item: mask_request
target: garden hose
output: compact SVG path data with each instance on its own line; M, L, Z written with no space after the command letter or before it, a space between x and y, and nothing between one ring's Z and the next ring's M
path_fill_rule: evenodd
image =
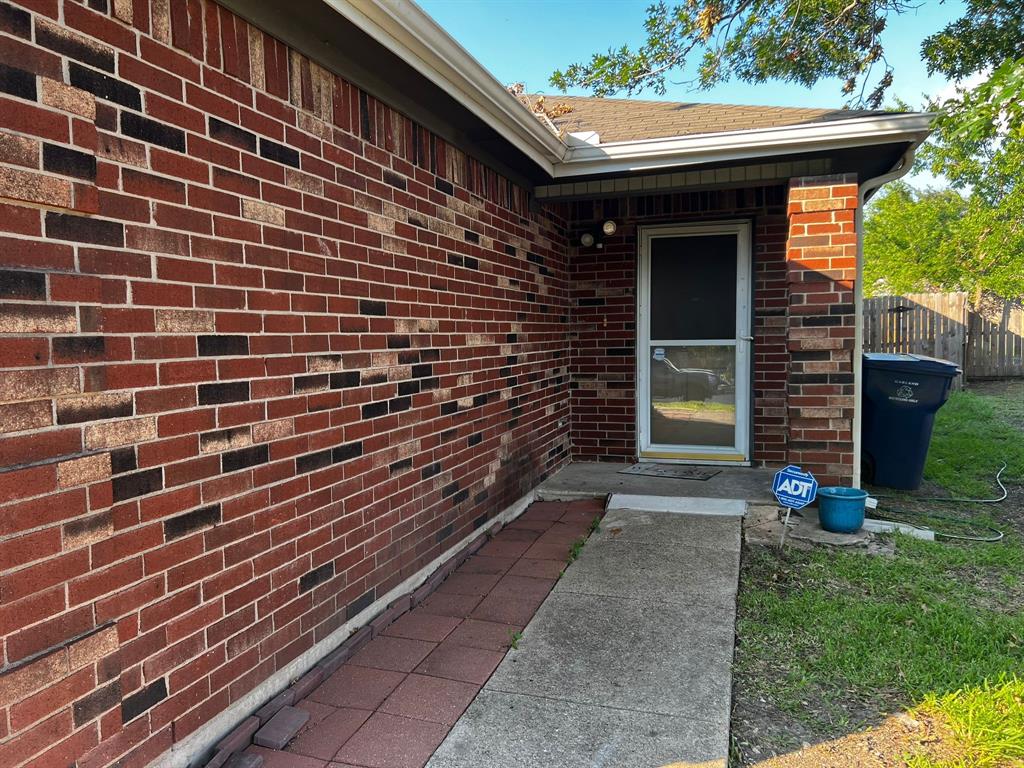
M932 513L915 512L901 509L892 509L889 513L898 513L909 514L932 519L945 521L978 528L982 528L993 533L989 536L971 536L964 534L959 534L930 529L901 520L895 517L884 517L875 515L870 518L890 522L897 522L921 530L931 530L936 538L940 538L985 543L994 543L1003 539L1005 534L1002 530L993 527L946 515L939 515Z
M1002 492L999 497L986 499L977 499L950 497L911 497L916 501L944 502L953 503L999 503L1005 500L1008 496L1008 492L1005 486L1000 479L1002 474L1008 466L1005 460L997 473L996 472L995 480ZM875 498L897 498L892 494L871 494Z
M890 514L899 513L956 523L960 525L984 529L992 533L988 536L973 536L933 530L934 537L973 542L990 543L998 542L1004 538L1004 531L990 526L976 523L952 516L895 508L888 510ZM1002 492L999 497L986 499L977 499L946 497L912 497L917 501L921 501L945 503L970 503L985 504L1000 503L1008 497L1008 492L1005 486L1001 481L1001 476L1007 467L1005 460L996 475L995 480ZM923 527L894 518L883 517L876 514L871 518L885 521L897 522L923 531ZM875 498L892 498L892 495L880 496Z

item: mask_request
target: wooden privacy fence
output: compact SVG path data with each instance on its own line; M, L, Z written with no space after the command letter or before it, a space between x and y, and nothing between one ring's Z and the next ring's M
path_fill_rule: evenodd
M984 298L979 308L972 308L966 292L909 294L902 296L882 296L866 299L864 303L864 351L920 354L956 362L964 371L966 379L990 379L1024 377L1024 307L1020 303L1000 299Z

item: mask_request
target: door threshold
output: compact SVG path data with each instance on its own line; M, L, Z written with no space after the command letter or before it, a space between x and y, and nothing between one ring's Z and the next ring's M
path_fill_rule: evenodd
M753 462L741 455L734 456L719 454L681 454L666 452L656 452L649 451L641 453L638 457L638 462L645 463L683 464L721 466L750 467Z

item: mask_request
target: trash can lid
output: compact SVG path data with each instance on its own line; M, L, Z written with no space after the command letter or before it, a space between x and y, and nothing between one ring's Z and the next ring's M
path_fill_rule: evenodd
M949 361L916 354L900 353L864 353L863 357L864 367L893 371L903 371L920 374L932 374L952 377L962 372L956 363Z

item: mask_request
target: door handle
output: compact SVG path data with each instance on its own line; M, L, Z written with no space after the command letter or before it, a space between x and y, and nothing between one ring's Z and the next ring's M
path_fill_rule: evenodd
M754 341L754 337L752 336L739 336L740 340L746 341L750 341L750 342Z

